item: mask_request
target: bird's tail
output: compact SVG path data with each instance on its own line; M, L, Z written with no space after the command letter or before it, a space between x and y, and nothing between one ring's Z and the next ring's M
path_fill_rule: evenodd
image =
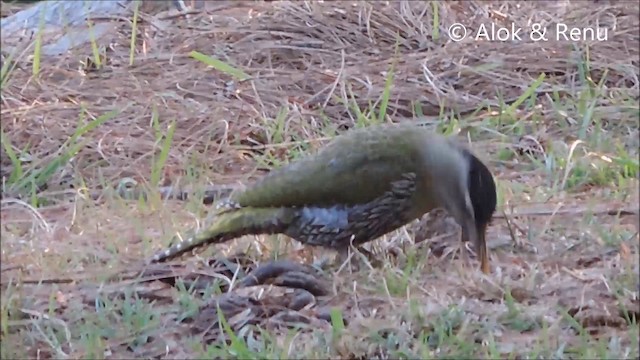
M165 250L154 255L150 262L156 263L165 261L197 248L212 244L224 242L245 235L271 234L280 233L286 230L293 220L295 215L295 210L290 208L253 208L247 207L221 213L217 216L212 224L202 231L186 239L171 246Z

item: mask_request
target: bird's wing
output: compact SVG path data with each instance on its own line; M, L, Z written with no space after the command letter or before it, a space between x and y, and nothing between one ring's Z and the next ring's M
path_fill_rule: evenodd
M231 196L231 200L242 206L263 207L283 207L312 205L317 206L349 205L365 203L374 199L390 189L393 182L400 179L403 174L415 171L417 160L414 146L407 142L390 142L361 138L359 143L354 144L354 137L346 141L338 139L314 156L299 160L280 169L273 171L248 189Z

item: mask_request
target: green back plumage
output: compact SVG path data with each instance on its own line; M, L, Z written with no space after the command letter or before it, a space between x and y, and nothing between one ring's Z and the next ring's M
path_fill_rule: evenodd
M442 144L433 144L434 149L441 149L445 139L415 125L405 124L401 125L388 125L352 130L336 138L314 156L306 157L273 171L246 190L233 194L229 199L244 207L294 207L312 204L316 206L348 205L361 204L372 200L390 189L392 182L399 179L405 172L424 172L424 158L421 153L423 144L437 142ZM443 154L451 150L443 149Z

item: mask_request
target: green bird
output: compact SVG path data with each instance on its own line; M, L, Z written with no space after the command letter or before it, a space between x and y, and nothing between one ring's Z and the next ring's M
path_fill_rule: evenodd
M272 171L247 189L234 193L219 203L213 224L203 231L155 255L150 262L162 262L193 249L247 235L270 234L284 234L304 244L332 248L341 252L346 251L351 244L357 246L376 239L422 216L434 208L444 208L462 227L462 241L471 241L476 248L484 274L490 271L485 239L486 229L496 209L496 188L491 172L470 150L450 137L439 135L413 124L373 126L351 130L335 138L315 155L311 155Z

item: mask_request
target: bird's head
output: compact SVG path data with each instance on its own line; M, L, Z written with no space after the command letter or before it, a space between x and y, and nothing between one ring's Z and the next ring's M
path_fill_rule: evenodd
M427 163L430 167L431 183L431 190L439 206L443 207L454 217L461 227L464 241L471 241L474 245L481 263L482 272L489 273L489 268L485 237L486 231L495 211L497 199L495 182L490 171L469 149L456 143L451 139L447 139L441 142L430 138L430 144L427 148L425 154Z
M473 211L474 217L476 235L475 239L469 236L466 240L475 240L475 245L481 260L483 272L488 273L489 271L488 257L485 237L487 228L496 209L497 200L496 187L493 177L486 165L481 162L478 158L467 149L462 148L461 152L467 164L467 189Z

